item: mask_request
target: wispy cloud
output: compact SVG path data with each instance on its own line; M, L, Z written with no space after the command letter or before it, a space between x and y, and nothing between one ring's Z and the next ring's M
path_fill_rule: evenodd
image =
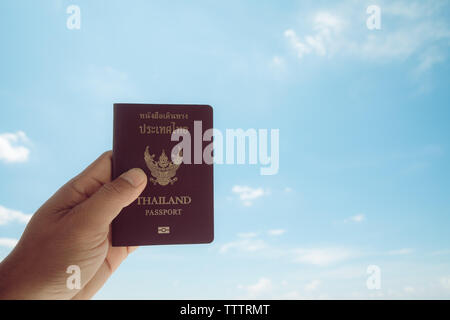
M228 242L222 245L219 250L220 253L225 253L231 250L241 251L248 252L253 252L262 250L267 248L267 244L261 239L256 239L256 234L252 233L238 234L238 239L234 241Z
M240 200L244 206L252 206L254 201L255 200L269 194L269 192L260 187L258 188L254 188L247 186L236 185L232 187L232 192L238 195Z
M18 241L17 239L11 238L0 238L0 246L8 248L14 248Z
M320 266L326 266L340 262L349 258L353 256L353 252L348 249L344 248L313 248L309 249L294 249L294 261L300 263L315 265Z
M332 42L335 35L340 32L344 24L342 20L337 16L327 12L318 12L313 19L313 25L314 33L307 35L302 39L299 37L293 29L289 29L284 32L284 36L288 39L292 47L296 52L297 55L300 59L309 54L315 54L321 56L325 56L329 51L329 47Z
M360 223L364 221L365 219L365 215L363 214L359 214L352 216L345 220L345 222L349 222Z
M271 229L273 230L269 230L268 233L271 236L279 236L285 233L287 231L284 229Z
M238 237L241 238L254 238L258 236L258 233L254 232L246 232L242 233L238 233Z
M19 131L15 133L6 133L0 134L0 160L1 160L7 163L24 162L28 160L30 152L28 148L20 144L29 142L29 141L26 135L23 131Z
M304 288L306 292L307 291L313 291L317 289L321 283L321 281L319 280L312 280L312 281L306 284Z
M238 288L246 291L248 296L251 298L259 297L263 294L271 293L270 292L272 288L272 283L271 279L265 277L261 277L255 284L245 285L238 285Z
M282 297L279 298L283 299L292 300L301 300L306 298L300 294L297 290L293 290L295 291L290 291L280 296Z
M436 49L432 48L421 55L420 62L419 64L414 71L417 76L419 76L433 67L437 64L444 62L446 58L445 54Z
M326 266L335 264L353 257L357 255L355 251L349 248L341 247L312 247L308 248L294 247L288 247L271 244L270 240L275 236L279 236L287 232L283 229L274 229L266 231L268 238L264 238L260 234L251 232L245 233L239 233L234 241L226 242L219 247L219 252L223 254L231 252L242 252L254 255L261 258L275 259L283 259L292 263L299 263L320 266Z
M350 6L346 3L337 4L334 10L327 12L319 12L313 15L311 26L312 32L301 33L293 29L284 30L284 36L300 60L309 55L315 55L321 57L337 54L348 57L371 61L384 62L393 60L397 62L412 58L416 65L414 73L419 75L446 59L450 36L450 29L447 19L439 14L441 5L437 5L431 1L386 1L380 2L382 21L389 21L389 28L382 26L382 30L370 31L365 26L364 20L354 17L364 17L355 12L355 8Z

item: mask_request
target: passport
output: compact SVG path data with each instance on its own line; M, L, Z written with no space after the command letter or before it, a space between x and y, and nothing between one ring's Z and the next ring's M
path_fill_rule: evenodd
M198 152L212 147L212 139L205 139L204 132L213 128L213 108L208 105L131 104L118 103L114 105L112 173L113 180L131 168L141 168L147 175L148 180L146 188L136 200L122 210L112 223L112 246L129 246L209 243L214 239L213 164L209 161L199 161ZM190 140L180 136L175 142L171 138L174 131L188 133ZM184 149L174 148L182 142L190 142L190 146L183 143Z

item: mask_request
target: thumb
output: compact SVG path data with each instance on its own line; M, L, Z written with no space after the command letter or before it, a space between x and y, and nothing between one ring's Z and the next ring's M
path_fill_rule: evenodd
M89 198L78 206L76 215L84 222L93 227L108 226L112 221L120 212L123 208L129 205L141 194L145 187L147 182L147 177L143 170L138 168L134 168L124 173L116 179L103 185L100 189Z

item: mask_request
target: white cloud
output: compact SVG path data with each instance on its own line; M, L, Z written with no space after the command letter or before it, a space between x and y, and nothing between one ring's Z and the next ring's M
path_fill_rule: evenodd
M388 254L391 255L405 255L413 253L414 250L410 248L403 248L401 249L388 251Z
M244 233L239 233L238 236L240 238L254 238L259 235L257 234L259 233L253 232L246 232Z
M253 201L270 193L262 188L252 188L248 186L244 186L236 185L232 187L232 192L238 194L239 198L244 206L249 206L253 205Z
M300 300L305 299L298 291L294 290L286 293L281 296L281 299L294 300Z
M321 283L321 281L319 280L312 280L312 281L306 284L304 289L306 290L304 291L313 291L317 289Z
M286 193L289 193L293 191L293 189L289 187L285 187L284 190Z
M273 229L268 231L268 234L272 236L278 236L283 234L287 231L283 229Z
M304 36L298 35L294 29L287 29L283 34L297 55L301 59L307 55L328 56L338 53L347 57L380 62L393 61L403 61L410 59L417 65L413 72L418 76L446 59L450 37L450 28L447 20L441 13L442 6L430 1L425 2L417 1L388 1L380 4L382 11L382 30L376 31L370 31L365 26L366 16L359 15L354 6L340 3L333 10L333 14L325 12L316 13L311 24L312 32L305 32ZM388 25L389 29L385 28L384 25Z
M0 238L0 246L10 248L14 248L18 241L17 239L9 238Z
M315 15L313 23L314 34L306 35L302 41L293 29L289 29L284 32L284 35L288 40L300 59L307 54L316 54L320 56L325 56L329 50L329 46L332 42L333 36L340 32L344 24L340 18L327 12L320 12Z
M305 54L309 54L311 52L311 48L310 48L305 44L301 42L297 35L295 31L291 29L289 29L284 32L284 36L289 40L291 45L296 52L298 57L298 58L302 58Z
M243 285L239 285L238 288L246 290L248 295L253 298L270 292L272 288L272 281L268 278L262 277L254 284L249 285L245 286Z
M268 248L267 247L266 243L262 240L260 239L256 239L252 237L242 237L241 235L241 238L237 240L226 243L221 246L219 250L220 253L225 253L232 249L239 251L249 252L253 252L262 250L266 248Z
M10 222L16 221L21 223L25 223L26 224L31 219L32 215L28 214L25 214L19 211L6 208L0 205L0 225L4 225Z
M263 239L260 237L265 235L274 236L278 236L286 232L284 229L273 229L263 233L249 232L237 234L237 239L232 241L226 242L219 246L219 253L224 254L230 252L244 253L248 256L249 255L272 259L276 259L284 257L292 257L292 250L281 247L274 246L267 242L271 238Z
M30 150L24 146L19 143L25 143L29 141L25 133L21 131L16 132L18 133L6 133L0 134L0 159L7 163L22 162L27 161L29 156Z
M330 278L338 279L342 279L348 281L354 279L366 279L367 277L367 269L364 267L357 265L350 265L346 264L337 268L333 268L332 270L328 270L321 274L323 276Z
M417 77L418 76L429 70L435 65L445 61L445 56L443 53L436 49L430 49L425 52L425 53L421 55L421 60L419 64L415 69L414 71Z
M359 223L365 220L365 215L363 214L358 214L356 215L351 217L346 220L347 221L358 223Z
M310 264L320 266L325 266L337 263L346 259L350 258L353 254L350 250L343 248L314 248L310 249L293 249L294 257L294 261L300 263Z
M240 233L236 240L224 243L219 248L219 253L224 254L231 251L249 254L270 259L286 259L291 262L321 266L325 266L332 265L355 256L357 253L350 249L341 247L309 248L288 248L281 246L275 246L258 237L257 233L248 232L250 233ZM284 229L267 230L267 234L273 236L278 236L285 233Z

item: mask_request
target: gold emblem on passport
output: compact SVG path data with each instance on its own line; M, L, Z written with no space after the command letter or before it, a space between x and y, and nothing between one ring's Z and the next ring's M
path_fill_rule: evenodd
M158 227L158 234L170 234L170 227L168 226L164 226L162 227Z
M155 161L155 155L150 155L149 146L147 146L144 154L144 158L145 162L153 177L150 178L150 180L155 186L158 182L161 186L165 186L169 184L173 185L178 179L176 176L176 172L181 164L182 157L181 152L177 155L177 164L176 164L169 160L165 153L164 149L159 157L158 161Z

